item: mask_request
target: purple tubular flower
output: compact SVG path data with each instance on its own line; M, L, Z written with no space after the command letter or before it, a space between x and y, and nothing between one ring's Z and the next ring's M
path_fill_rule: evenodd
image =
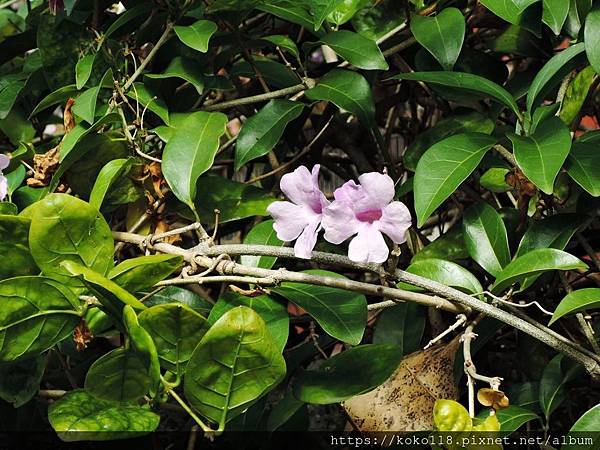
M10 158L4 154L0 154L0 201L4 200L8 193L8 180L3 176L2 171L8 167L10 162Z
M353 181L348 181L334 192L335 201L323 211L322 225L325 231L325 239L334 244L339 244L352 236L357 235L350 242L348 255L351 260L357 262L382 263L388 259L389 250L383 237L382 233L386 234L392 241L398 244L406 242L406 232L411 225L411 216L407 207L401 202L392 200L395 193L393 180L387 175L375 172L360 175L358 185Z
M315 165L311 172L304 166L298 167L294 172L284 175L281 179L280 188L290 201L280 201L270 204L267 209L275 222L273 226L278 238L284 241L295 241L294 252L297 257L309 259L316 242L318 233L321 228L322 211L330 204L321 191L318 184L319 165Z

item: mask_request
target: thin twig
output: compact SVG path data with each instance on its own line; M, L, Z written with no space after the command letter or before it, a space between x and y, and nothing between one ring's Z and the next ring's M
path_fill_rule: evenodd
M449 334L466 323L467 319L467 315L461 314L457 316L457 320L450 326L444 331L434 338L430 340L424 348L424 350L429 348Z
M274 91L253 96L245 97L210 105L200 108L204 111L219 111L234 107L256 103L267 101L276 98L278 98L297 93L304 90L308 87L314 86L315 82L316 81L306 78L304 84L300 84Z

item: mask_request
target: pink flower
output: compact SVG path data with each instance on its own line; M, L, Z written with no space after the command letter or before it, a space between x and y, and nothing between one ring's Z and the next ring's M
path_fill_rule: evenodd
M0 201L4 200L7 195L8 191L8 180L3 176L2 171L8 167L10 162L10 158L4 154L0 154Z
M375 172L359 175L359 186L353 181L347 182L334 193L335 201L323 211L322 225L325 231L325 239L334 244L339 244L352 236L357 235L350 242L348 255L351 260L357 262L363 262L382 263L388 259L389 250L382 233L386 234L392 241L398 244L406 241L406 232L411 225L411 218L409 210L402 202L392 201L395 193L393 180L387 175Z
M284 175L281 179L280 188L290 201L278 201L269 205L268 212L273 217L275 222L273 226L278 238L284 241L295 241L294 252L297 257L309 259L316 242L318 233L321 228L322 210L331 203L325 198L324 194L320 191L318 183L319 165L315 165L311 172L304 166L298 167L294 172Z

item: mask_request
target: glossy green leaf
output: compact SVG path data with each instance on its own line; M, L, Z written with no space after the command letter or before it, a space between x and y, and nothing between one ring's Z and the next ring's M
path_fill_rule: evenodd
M104 39L107 39L129 22L142 15L149 13L152 9L154 5L153 4L144 2L136 5L128 9L116 18L116 19L109 27L104 34Z
M261 37L262 40L267 41L274 45L282 50L286 50L296 58L296 60L300 60L300 55L296 43L291 39L287 36L281 35L271 35L267 36Z
M100 128L104 126L121 120L119 114L115 113L110 113L100 118L88 128L87 128L80 124L76 125L70 132L66 134L61 143L60 162L66 161L71 152L84 138Z
M351 397L371 391L388 379L397 368L402 358L402 349L396 345L384 344L370 344L351 348L326 360L317 370L311 370L300 373L294 381L292 386L294 395L300 400L308 403L321 404L337 403L346 400Z
M255 297L247 297L230 292L225 292L219 299L212 309L208 318L209 323L213 324L228 311L239 306L246 306L257 312L264 321L269 332L281 353L284 349L288 339L290 321L285 303L267 295L262 295Z
M410 25L411 30L416 40L431 53L445 70L451 70L459 57L464 39L465 33L465 19L459 9L450 7L451 8L445 8L435 16L431 17L416 15L412 18Z
M78 323L82 314L81 308L75 295L67 288L55 281L44 277L26 276L6 279L0 282L0 354L0 361L5 362L30 358L38 355L69 336Z
M586 269L588 266L579 259L563 251L549 248L533 250L517 258L511 262L497 275L496 280L492 288L493 291L498 292L523 279L535 274L552 270L563 270Z
M321 26L324 20L337 8L342 4L343 0L308 0L308 5L310 6L310 10L313 16L314 30L317 31Z
M310 89L305 92L306 97L311 100L321 100L330 101L340 108L348 111L354 115L367 127L372 127L374 123L375 107L370 85L364 77L357 73L346 70L335 69L328 72L319 82L316 86Z
M280 295L307 311L327 333L336 338L349 344L356 345L360 343L366 326L367 316L367 303L364 295L327 286L320 286L291 282L284 282L279 286L275 287L270 290ZM331 272L320 270L310 270L305 273L336 278L343 278L342 276Z
M197 345L211 326L205 318L189 307L180 303L172 303L153 306L143 311L139 316L139 322L142 327L147 330L155 343L157 352L161 362L166 368L175 372L178 365L180 366L180 372L182 372Z
M467 133L451 136L435 144L425 152L419 161L415 173L414 183L415 205L418 226L421 227L425 221L471 174L477 167L485 155L497 139L481 133Z
M89 200L89 204L94 208L99 210L109 190L113 184L122 177L124 173L128 170L135 160L131 157L126 159L115 159L108 162L102 169L98 175L91 192Z
M22 359L16 362L0 364L0 398L6 402L11 403L14 408L18 408L24 405L38 393L46 365L46 357L43 355L32 359Z
M560 302L556 308L550 322L550 324L567 315L583 311L600 307L600 288L585 288L573 291L567 294Z
M294 417L294 416L301 408L306 406L305 403L295 398L292 393L288 392L283 398L272 407L267 422L267 431L274 431L283 426Z
M600 196L600 172L598 169L600 166L600 153L596 144L575 142L567 159L565 166L569 175L573 180L594 197Z
M573 80L568 85L561 107L559 116L569 127L577 119L588 95L590 89L597 77L595 71L591 66L587 66L577 74Z
M194 351L188 364L184 381L184 390L187 401L201 414L219 425L219 429L223 429L227 421L242 413L257 400L280 382L285 375L286 369L285 362L264 322L256 312L249 308L241 306L226 312L210 329L204 336Z
M592 450L596 447L593 436L591 440L586 444L583 443L582 437L592 436L600 429L600 403L583 414L575 423L565 438L566 443L561 448L561 450ZM575 436L570 436L572 432Z
M501 18L510 23L514 24L518 23L522 10L513 0L480 0L480 3L496 15Z
M133 83L133 88L127 92L127 96L138 102L139 106L142 111L146 108L154 113L161 118L166 125L170 125L170 120L168 107L162 98L149 89L144 83Z
M470 256L482 267L489 273L496 277L501 273L503 269L510 261L510 252L509 248L506 228L499 213L486 203L482 202L472 206L465 211L463 221L465 243Z
M323 36L319 41L329 46L333 51L346 60L355 67L368 70L388 70L388 65L378 46L374 41L359 34L346 30L340 30Z
M235 170L239 170L245 163L265 155L274 148L281 138L287 125L301 114L304 107L302 103L279 99L274 99L268 103L256 114L249 118L243 125L238 136L235 149Z
M489 190L493 192L498 193L507 192L513 188L509 185L508 185L506 181L506 177L509 173L510 169L502 167L492 167L482 174L479 180L480 185L485 189Z
M144 303L148 308L157 305L162 305L172 303L180 303L186 305L203 316L207 317L213 304L207 300L188 290L177 286L167 286L148 298Z
M585 20L584 37L584 42L586 54L589 62L596 72L596 73L600 73L600 9L596 6L591 9L587 15Z
M201 95L204 89L204 77L201 66L196 61L181 57L174 57L162 74L146 74L146 78L155 79L179 78L190 83L196 88L197 92Z
M208 50L209 41L211 37L217 30L217 26L214 22L207 20L199 20L190 26L175 26L174 30L180 40L189 47L204 53Z
M582 224L584 220L582 216L575 214L558 214L535 222L527 229L520 242L515 257L521 256L532 250L542 248L555 248L560 250L564 249L576 231Z
M146 306L134 297L134 296L114 282L103 276L101 274L72 261L63 261L60 265L69 274L78 277L85 285L97 298L102 305L104 310L120 321L123 308L128 305L133 307L137 310L141 310L146 309Z
M557 86L562 80L580 61L580 56L585 50L584 43L579 43L567 48L554 56L539 71L532 82L527 94L526 104L529 111L531 111L543 100L550 90Z
M148 393L151 381L145 365L136 352L125 348L118 348L103 355L92 364L87 373L85 381L85 388L88 393L99 399L119 402L134 403Z
M19 96L26 85L26 81L22 80L16 80L11 82L6 86L2 89L0 87L0 120L6 119L9 114L13 108Z
M267 220L258 224L251 229L245 237L243 243L249 245L258 245L281 246L283 245L283 241L279 240L273 227L273 220ZM241 258L241 263L247 266L268 269L272 268L277 259L276 257L266 256L242 255Z
M162 254L156 254L127 259L112 269L107 276L114 282L129 292L139 292L145 289L151 288L157 283L165 279L174 272L182 267L183 261L183 257L178 255Z
M530 180L545 193L552 194L554 187L554 181L569 153L571 146L571 136L565 124L557 117L552 117L539 124L532 137L519 136L513 133L508 135L513 145L513 152L518 165L526 176Z
M31 253L37 265L45 274L70 274L58 264L62 261L69 261L84 265L101 274L106 274L113 265L114 244L110 228L98 211L86 202L66 194L50 194L33 206L32 220L29 232L29 238Z
M313 18L308 10L309 5L303 2L301 3L290 0L267 0L257 5L256 9L269 13L275 16L304 27L307 31L312 32L314 29L314 25Z
M162 170L165 178L177 198L193 209L196 196L196 185L198 178L212 166L217 151L219 147L219 139L224 134L227 121L227 116L221 113L196 112L190 114L175 131L164 149L162 161Z
M84 91L80 95L76 97L72 109L73 113L91 125L93 125L96 117L96 108L101 87L102 88L113 87L113 74L111 69L107 70L99 84Z
M31 117L35 115L44 110L62 103L66 102L70 97L74 97L77 93L79 89L77 88L75 84L71 84L62 87L52 92L42 99L36 106L31 113L30 116Z
M521 116L520 110L514 98L506 89L484 77L468 73L458 72L424 72L404 73L391 78L394 79L420 81L437 85L465 90L468 93L491 98L508 108L518 116Z
M466 248L464 237L463 228L461 224L459 224L451 229L445 234L439 237L422 249L413 257L411 262L419 261L423 259L436 258L454 261L469 258L469 254Z
M407 355L420 349L420 344L425 327L426 318L427 314L425 308L413 302L405 302L386 309L379 315L377 321L373 335L373 344L390 344L399 347L402 355Z
M422 276L470 294L479 294L484 291L480 283L474 275L466 269L459 265L453 262L440 259L430 258L416 261L409 265L406 270L407 272ZM406 288L402 284L401 288Z
M0 269L0 279L9 278L14 276L27 275L33 275L40 272L30 252L28 238L30 225L31 221L27 218L4 214L0 214L0 241L0 254L4 258ZM0 205L4 205L9 203L2 202Z
M566 384L574 378L582 367L568 361L564 361L564 355L558 353L548 364L544 370L540 383L539 396L539 401L541 408L546 420L550 418L553 412L567 399L568 395Z
M565 22L569 11L569 2L562 0L543 0L543 13L542 18L543 22L551 28L555 35L559 35Z
M511 405L507 408L498 410L496 414L500 423L500 431L502 432L511 433L518 430L523 425L533 420L539 419L538 415L528 409L513 405Z
M92 72L93 67L96 54L94 53L85 56L78 61L75 68L76 74L76 86L78 90L81 90L85 85L89 79Z
M63 398L49 405L48 418L51 425L63 441L75 441L96 440L100 441L129 438L138 436L152 432L158 427L160 416L151 411L148 406L126 405L116 402L101 400L94 397L84 390L69 391Z

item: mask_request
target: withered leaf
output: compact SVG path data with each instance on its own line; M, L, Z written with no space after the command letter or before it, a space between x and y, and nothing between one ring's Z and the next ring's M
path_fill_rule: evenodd
M27 185L33 187L43 187L48 185L52 178L52 176L59 166L60 148L60 144L43 154L35 154L33 160L33 168L34 170L33 177L27 179Z
M372 391L352 398L342 403L355 427L364 432L387 431L420 431L434 429L432 410L437 399L456 399L458 395L454 380L453 368L456 352L460 344L460 335L447 344L416 352L404 357L398 368L387 381Z

